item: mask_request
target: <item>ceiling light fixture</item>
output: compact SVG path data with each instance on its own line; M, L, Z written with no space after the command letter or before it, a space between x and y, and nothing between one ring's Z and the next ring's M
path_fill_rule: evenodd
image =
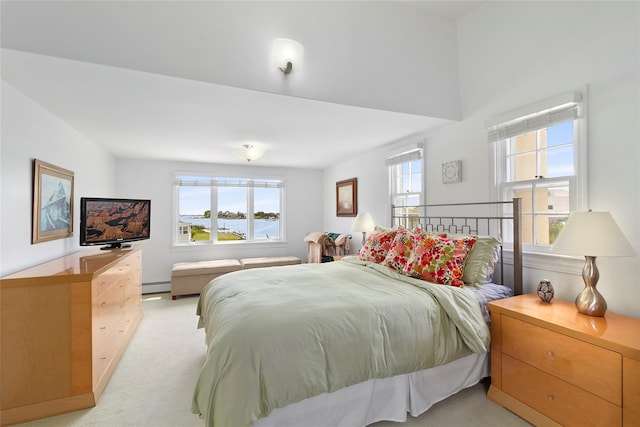
M293 65L295 64L297 73L302 70L304 54L304 48L300 43L290 39L282 38L273 41L272 56L273 65L282 71L285 75L289 75L293 70Z
M251 144L244 144L243 146L244 150L243 151L243 155L247 162L251 162L252 160L256 160L263 156L264 152L264 151L258 148Z

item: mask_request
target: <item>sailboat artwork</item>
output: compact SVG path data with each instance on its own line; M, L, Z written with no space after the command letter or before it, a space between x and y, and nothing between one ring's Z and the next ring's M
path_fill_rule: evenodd
M73 228L73 199L74 173L45 162L34 160L33 219L32 244L72 236Z

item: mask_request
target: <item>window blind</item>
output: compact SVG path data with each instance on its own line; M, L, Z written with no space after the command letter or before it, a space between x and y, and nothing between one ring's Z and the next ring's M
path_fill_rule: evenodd
M569 93L533 104L518 110L497 116L487 121L486 124L488 136L488 142L495 142L529 132L541 129L564 122L577 119L581 116L581 103L582 97L580 93Z
M386 160L386 165L391 166L395 165L409 161L417 160L422 158L422 149L417 148L413 150L389 157Z
M233 178L227 177L176 176L174 180L174 185L183 186L225 187L232 187L245 188L249 187L258 188L283 188L284 184L284 180L270 179Z

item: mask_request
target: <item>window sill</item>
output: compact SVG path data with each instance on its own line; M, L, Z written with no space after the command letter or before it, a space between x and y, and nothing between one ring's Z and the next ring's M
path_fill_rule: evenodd
M171 247L178 250L185 250L195 248L216 248L232 246L251 247L286 247L289 243L285 240L274 240L270 241L253 241L249 242L243 241L228 241L212 243L211 241L207 241L187 243L173 243Z
M580 275L584 264L584 258L580 257L566 256L562 255L530 252L523 252L523 268L528 268L551 271L570 274ZM513 264L513 251L505 249L503 253L504 262L508 264Z

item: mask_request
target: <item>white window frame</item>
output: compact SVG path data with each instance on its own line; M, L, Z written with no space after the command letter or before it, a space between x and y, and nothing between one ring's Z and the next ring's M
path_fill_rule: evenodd
M229 174L212 174L197 172L174 172L173 216L172 241L174 246L196 246L261 244L277 242L281 243L286 242L285 215L284 209L285 203L285 180L281 177L234 176ZM202 186L209 186L211 192L210 196L212 229L217 220L218 206L218 188L226 186L246 188L247 192L247 238L243 240L219 241L216 232L211 232L211 239L206 241L188 242L181 241L180 237L179 202L179 188L182 186L180 182L181 177L206 177L211 179L211 184ZM254 191L255 187L280 188L279 210L280 214L279 223L280 234L279 238L258 239L254 238ZM220 180L234 180L234 183L226 184Z
M386 165L388 170L389 184L389 200L391 206L407 206L405 205L394 205L398 198L408 196L418 196L418 204L424 204L425 198L425 168L426 170L423 152L423 144L419 143L411 147L400 148L386 159ZM397 181L394 169L399 168L401 171L406 163L411 168L411 161L420 160L421 169L420 184L421 187L419 192L401 193L397 187ZM401 214L397 210L394 214ZM390 217L390 222L393 220ZM406 211L404 214L408 214Z
M586 209L587 203L587 140L586 136L587 98L587 87L579 92L570 92L529 105L513 111L496 116L486 122L488 134L488 139L492 147L493 184L497 200L511 200L510 192L515 188L528 186L533 191L536 186L567 182L569 187L569 212ZM532 131L546 128L573 119L574 145L574 175L549 178L545 177L534 177L530 180L524 180L513 182L506 182L508 173L507 156L508 141L512 137ZM550 254L551 245L533 244L523 244L523 250L527 252ZM559 106L564 106L564 112L550 118L557 111ZM568 104L574 104L576 109L569 111L567 108ZM536 220L532 222L534 234Z

